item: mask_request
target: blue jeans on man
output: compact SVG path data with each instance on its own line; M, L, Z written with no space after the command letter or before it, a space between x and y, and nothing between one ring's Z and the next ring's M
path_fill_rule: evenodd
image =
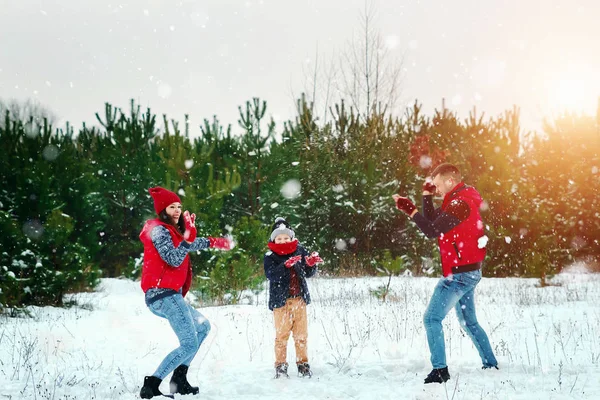
M436 286L424 316L424 321L433 369L447 368L446 360L444 336L442 325L442 321L451 309L455 308L457 316L462 327L470 337L478 352L485 368L497 366L497 361L494 355L487 335L478 323L475 312L474 293L475 288L481 279L481 270L458 273L441 279Z

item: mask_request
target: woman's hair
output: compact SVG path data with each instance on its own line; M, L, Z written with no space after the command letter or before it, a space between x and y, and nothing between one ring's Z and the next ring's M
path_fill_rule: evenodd
M159 213L159 219L163 222L164 222L173 226L183 235L185 232L185 221L184 223L183 215L181 216L176 224L173 222L171 217L167 214L166 210L167 209L163 210Z

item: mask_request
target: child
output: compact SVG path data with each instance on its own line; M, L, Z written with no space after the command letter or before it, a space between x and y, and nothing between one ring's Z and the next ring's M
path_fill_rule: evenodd
M292 332L296 350L296 362L299 375L312 377L307 356L307 320L306 305L310 303L310 298L306 278L312 277L316 272L316 264L324 262L315 251L311 254L299 244L294 232L284 218L278 217L275 221L268 245L271 251L267 252L264 258L265 275L269 281L269 308L274 312L274 322L276 331L275 346L275 360L276 379L283 375L289 377L287 373L288 365L286 361L287 345L290 334Z

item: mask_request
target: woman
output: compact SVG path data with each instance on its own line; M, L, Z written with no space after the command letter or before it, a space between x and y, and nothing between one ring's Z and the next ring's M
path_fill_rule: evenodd
M144 248L144 259L141 283L147 306L153 314L168 320L179 340L180 346L167 355L153 374L145 377L140 396L146 399L161 395L159 385L168 374L173 371L170 386L171 393L188 394L198 394L199 388L190 385L187 379L187 372L190 364L210 330L210 324L204 316L183 300L192 283L192 269L188 253L208 248L228 250L232 247L230 240L225 238L196 238L195 215L185 211L182 216L181 200L175 193L160 187L149 188L158 218L147 221L140 235Z

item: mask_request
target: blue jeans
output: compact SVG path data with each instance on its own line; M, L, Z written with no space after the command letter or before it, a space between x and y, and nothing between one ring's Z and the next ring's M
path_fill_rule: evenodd
M470 337L480 356L485 367L497 366L497 361L493 353L488 337L477 321L475 310L474 295L475 288L481 279L481 270L468 272L458 273L442 279L437 284L427 309L424 315L424 322L433 368L442 368L447 367L446 360L444 336L442 325L442 321L450 310L454 307L461 326Z
M155 301L148 306L152 313L168 320L172 328L179 340L180 346L167 355L155 372L153 376L163 379L176 368L181 365L189 366L196 354L200 346L210 331L210 324L204 316L184 301L183 296L179 293L159 299Z

